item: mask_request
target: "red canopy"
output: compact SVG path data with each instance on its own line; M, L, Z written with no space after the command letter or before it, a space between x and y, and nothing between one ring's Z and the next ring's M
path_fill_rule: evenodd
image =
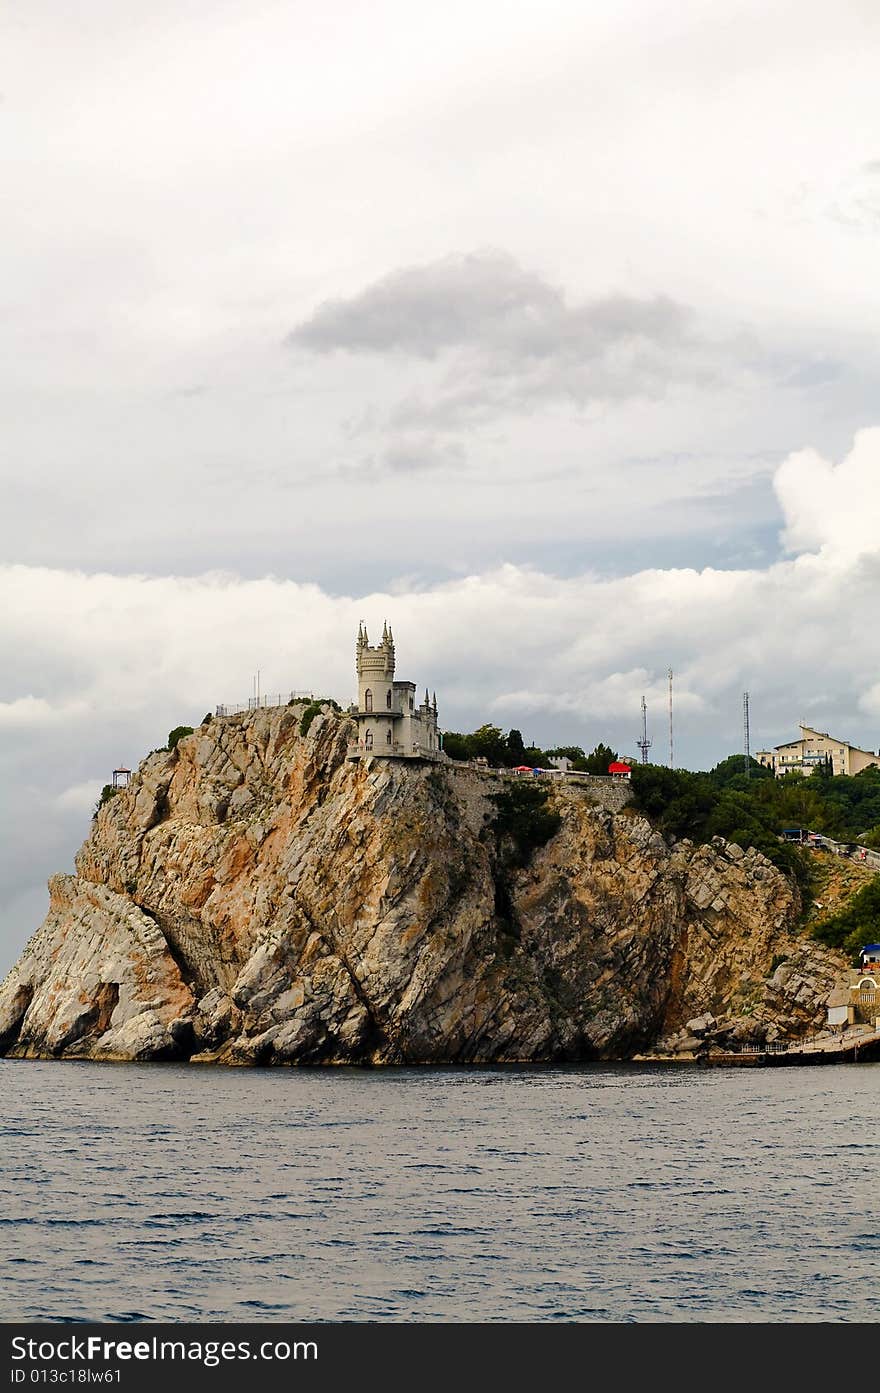
M622 773L631 773L631 766L622 762L614 762L609 765L609 774Z

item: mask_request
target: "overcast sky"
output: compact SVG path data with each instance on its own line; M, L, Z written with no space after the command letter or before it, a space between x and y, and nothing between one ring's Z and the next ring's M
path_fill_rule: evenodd
M534 740L634 748L645 693L658 758L666 760L665 670L676 669L676 762L704 767L740 747L742 690L751 690L754 747L791 736L800 717L876 750L880 741L880 275L880 11L875 0L523 0L448 0L442 5L334 0L21 1L0 17L2 507L0 522L0 971L45 913L47 874L68 867L113 764L134 764L178 722L194 723L219 701L245 700L259 666L264 689L315 688L350 697L356 624L394 623L401 675L435 689L447 729L493 720Z

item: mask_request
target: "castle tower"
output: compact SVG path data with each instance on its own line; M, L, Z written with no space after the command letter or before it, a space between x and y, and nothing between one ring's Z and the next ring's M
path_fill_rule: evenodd
M365 625L359 626L356 648L358 695L356 714L359 739L350 746L349 756L353 758L382 756L395 758L444 759L437 721L436 693L432 702L426 689L424 703L418 707L415 683L395 679L395 651L392 631L386 622L380 644L371 647Z
M356 649L358 684L358 708L361 713L379 713L392 710L395 663L395 656L393 636L389 627L385 623L381 644L370 648L366 626L360 624Z

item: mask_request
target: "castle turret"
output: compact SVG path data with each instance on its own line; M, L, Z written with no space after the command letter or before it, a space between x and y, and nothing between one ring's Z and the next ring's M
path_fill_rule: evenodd
M356 649L358 681L358 709L362 712L377 712L392 710L395 658L393 637L386 623L383 629L382 643L370 648L366 626L360 625Z

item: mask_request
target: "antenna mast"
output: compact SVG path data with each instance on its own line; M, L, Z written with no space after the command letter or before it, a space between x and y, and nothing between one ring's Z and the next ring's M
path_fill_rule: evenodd
M642 736L637 745L641 752L641 760L642 764L648 764L648 752L652 744L647 734L647 712L645 696L643 695L641 699L642 725Z
M744 761L744 770L746 778L750 778L750 734L749 691L743 692L743 739Z
M669 728L669 768L674 769L673 713L673 671L671 667L668 670L668 706Z

